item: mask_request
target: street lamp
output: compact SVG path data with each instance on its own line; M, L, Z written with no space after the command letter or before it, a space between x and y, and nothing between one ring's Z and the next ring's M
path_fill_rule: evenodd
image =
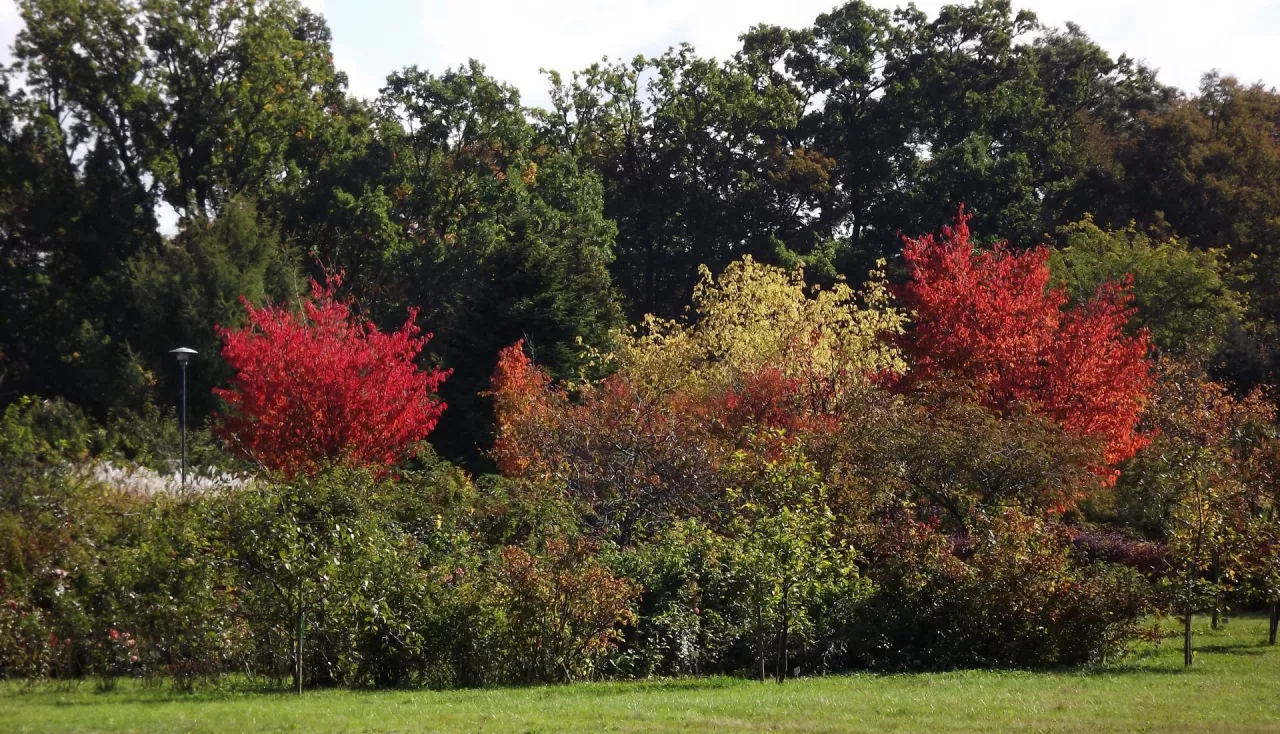
M181 411L180 415L181 435L181 486L185 491L186 457L186 369L190 358L198 353L197 351L186 347L180 347L169 351L175 355L181 368Z

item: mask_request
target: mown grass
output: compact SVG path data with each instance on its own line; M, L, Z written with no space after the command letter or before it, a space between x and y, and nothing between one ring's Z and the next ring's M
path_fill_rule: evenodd
M229 686L188 695L125 683L110 693L96 693L91 682L70 690L54 685L0 685L0 732L331 732L493 731L498 732L591 731L791 731L912 730L945 731L1002 730L1065 731L1280 731L1280 647L1265 646L1265 619L1240 616L1216 632L1200 621L1197 631L1198 652L1195 668L1183 670L1178 639L1143 646L1123 662L1094 669L1065 672L960 671L934 674L837 676L794 680L781 686L728 678L594 684L448 692L320 690L298 695Z

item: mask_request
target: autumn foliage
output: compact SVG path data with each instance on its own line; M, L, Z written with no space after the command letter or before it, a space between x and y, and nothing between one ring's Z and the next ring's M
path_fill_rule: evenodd
M1063 663L1097 659L1133 633L1143 599L1135 570L1079 560L1062 519L1097 482L1097 470L1132 453L1143 441L1135 427L1149 379L1145 337L1123 333L1129 315L1123 288L1108 288L1084 307L1068 308L1064 294L1050 288L1045 253L972 252L964 219L940 237L908 242L912 280L902 291L916 318L896 306L883 282L875 279L859 292L841 282L828 289L809 287L803 273L741 260L716 277L705 271L686 321L647 320L640 329L616 335L613 352L595 356L611 373L603 379L555 382L531 360L520 342L502 351L492 382L497 432L494 457L506 475L548 484L584 509L588 526L623 548L643 548L680 522L707 529L713 545L736 558L729 570L742 595L716 614L743 614L735 629L756 656L753 675L769 665L785 671L791 648L803 649L815 623L800 600L828 594L850 599L872 588L867 615L846 647L850 662L889 667L907 659L1007 665L1036 658ZM684 613L678 601L657 611L659 593L648 590L640 606L669 623ZM985 620L970 633L932 634L959 620ZM843 562L851 547L871 562L854 567ZM792 573L811 560L816 565L799 573L809 586L794 586Z
M693 319L681 322L649 318L642 329L616 334L614 352L595 357L614 371L603 380L557 385L528 358L520 342L502 351L491 383L497 431L493 457L506 475L559 482L570 495L589 503L597 526L612 528L623 542L658 520L706 515L717 503L726 479L720 469L727 456L749 444L770 451L806 432L830 429L844 397L870 384L874 375L902 368L897 349L880 338L901 329L902 315L887 306L887 290L877 281L858 292L842 282L829 289L809 289L802 274L743 259L715 278L708 270L694 292Z
M1131 297L1126 283L1104 285L1090 302L1068 308L1065 290L1050 286L1049 249L1042 247L1017 254L1002 242L987 250L977 250L970 241L969 218L962 210L953 226L944 227L940 236L926 235L905 241L904 256L911 280L898 291L905 306L915 311L914 326L897 341L914 364L899 386L906 389L926 388L943 380L960 381L978 390L986 406L1006 414L1022 408L1049 416L1066 429L1104 440L1103 464L1111 467L1134 454L1147 440L1136 428L1152 379L1147 333L1126 334Z
M497 464L507 476L551 482L591 508L591 523L599 528L614 528L625 543L637 529L654 519L696 515L715 486L714 465L720 454L708 445L706 427L680 391L647 386L622 370L596 384L577 385L573 390L556 384L526 355L522 341L502 350L489 394L494 400L498 432L493 453Z
M228 408L218 419L216 430L235 450L275 471L310 474L329 463L384 467L413 454L415 445L430 433L446 406L434 396L439 386L450 374L447 370L422 371L414 362L431 335L421 335L413 309L401 329L384 334L373 324L352 313L350 303L335 297L341 276L330 276L324 285L312 281L312 298L297 312L277 303L259 308L244 300L249 323L240 329L218 328L224 344L222 355L235 372L229 388L214 390Z
M1147 441L1136 425L1152 378L1145 333L1125 334L1130 312L1124 286L1106 286L1088 303L1069 308L1064 291L1051 287L1046 249L1016 255L1003 245L975 252L963 212L954 227L906 243L910 280L898 293L914 312L912 321L892 303L884 283L874 280L860 293L841 282L829 289L807 287L802 272L761 265L746 257L716 277L705 271L693 295L692 317L683 323L650 318L641 329L618 335L613 353L600 356L613 370L603 381L556 385L528 359L520 343L502 352L493 379L497 434L494 456L504 474L561 482L569 494L587 502L625 542L639 525L661 516L706 516L723 484L725 458L750 450L774 458L796 441L835 476L874 476L878 493L897 485L925 517L943 512L955 528L969 527L978 513L1015 496L1028 512L1059 514L1071 509L1099 474L1113 479L1113 468ZM886 386L904 399L896 403L883 394ZM922 458L903 468L902 459L912 453ZM881 466L850 466L849 462L878 461ZM953 448L955 461L939 461Z
M495 421L497 432L493 453L500 471L509 476L519 476L531 469L536 458L531 455L525 442L534 435L553 429L556 417L550 404L551 380L546 373L534 365L524 352L524 341L520 341L500 351L488 394L496 400Z
M614 576L596 557L598 549L588 541L548 538L544 555L538 557L518 547L507 547L500 552L496 566L496 600L505 613L502 634L509 639L507 664L511 679L522 682L545 680L572 680L591 676L599 662L611 652L622 638L620 628L636 621L632 605L640 591L634 583Z

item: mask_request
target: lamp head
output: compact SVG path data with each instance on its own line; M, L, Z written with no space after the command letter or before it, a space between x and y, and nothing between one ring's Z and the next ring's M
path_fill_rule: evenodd
M169 351L170 353L175 355L179 363L184 364L188 362L192 356L193 356L199 353L197 351L186 347L180 347Z

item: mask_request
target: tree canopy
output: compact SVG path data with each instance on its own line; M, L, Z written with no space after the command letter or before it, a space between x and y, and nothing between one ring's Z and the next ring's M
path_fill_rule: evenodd
M1172 89L1148 66L1100 47L1079 26L1048 27L1007 0L888 10L851 0L799 28L754 25L724 59L681 44L662 53L546 73L551 103L539 110L475 59L449 69L398 69L371 100L349 96L324 17L291 0L17 0L23 23L0 79L0 591L0 677L168 677L182 687L230 673L295 684L448 686L712 672L787 677L825 670L1056 666L1097 662L1122 651L1152 614L1178 613L1192 664L1192 614L1242 603L1270 604L1272 644L1280 622L1280 92L1212 72L1197 90ZM190 419L177 428L178 376L190 374ZM183 373L168 352L181 344L200 353ZM189 451L202 476L171 475Z
M1197 359L1243 390L1276 379L1276 289L1276 90L1212 74L1190 93L1172 89L1145 65L1099 47L1079 26L1049 27L1003 0L944 6L935 16L910 7L891 11L853 0L797 29L763 25L745 29L737 52L715 60L684 44L659 55L548 73L549 107L535 110L476 61L445 70L402 69L368 103L348 96L323 17L290 0L167 2L108 0L22 0L23 22L0 102L0 401L28 394L68 397L102 419L113 410L173 403L176 373L166 349L188 342L212 357L212 324L238 325L240 294L256 304L305 296L305 278L343 269L344 291L379 328L394 329L409 307L435 335L423 357L455 372L441 394L452 406L432 438L441 453L483 469L494 430L482 392L500 349L519 339L557 379L612 369L589 355L610 351L628 323L681 317L706 269L715 277L746 255L758 266L802 268L806 284L858 283L874 268L895 284L909 276L900 235L936 230L963 203L979 249L1005 239L1009 253L1050 245L1055 276L1073 304L1087 302L1101 282L1133 275L1133 328L1146 327L1160 352ZM231 375L217 364L193 371L197 420L218 407L207 391Z

